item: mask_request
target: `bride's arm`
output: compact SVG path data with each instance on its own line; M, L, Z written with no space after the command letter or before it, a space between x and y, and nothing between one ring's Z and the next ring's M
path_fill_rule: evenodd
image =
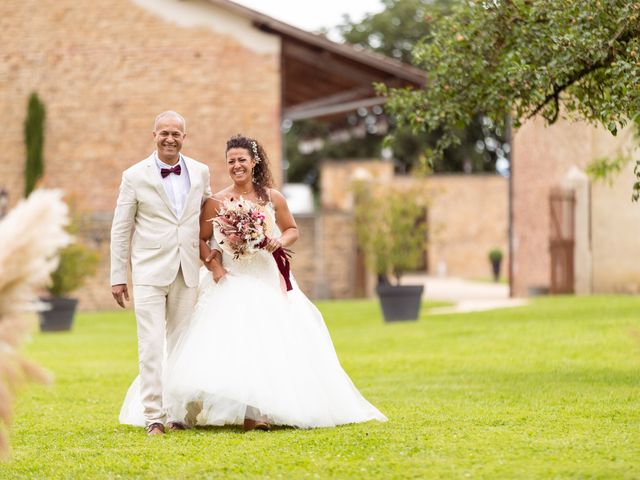
M216 216L219 206L219 202L213 198L208 198L205 202L201 211L200 218L200 239L199 244L200 254L200 258L207 269L213 273L214 279L217 282L226 272L222 265L222 256L220 251L210 248L208 242L212 238L213 230L213 225L211 219Z
M271 189L271 200L275 210L276 218L276 222L282 234L279 239L272 239L267 246L267 250L273 251L280 246L287 248L297 241L299 237L299 232L295 221L290 211L287 203L283 195L276 190Z

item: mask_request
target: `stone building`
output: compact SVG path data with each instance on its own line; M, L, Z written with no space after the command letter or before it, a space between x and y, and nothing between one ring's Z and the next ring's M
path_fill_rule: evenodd
M607 131L581 122L572 123L562 120L549 127L539 118L525 124L515 133L513 141L512 192L512 225L513 237L512 294L518 296L544 292L588 294L593 293L640 293L640 206L631 202L632 189L635 178L633 171L634 160L640 159L632 129L627 129L614 137ZM608 182L591 180L585 172L588 165L596 159L615 158L621 155L629 157L631 161Z
M225 139L239 131L261 140L269 154L278 185L283 182L281 127L282 120L318 117L329 121L348 111L385 102L373 93L372 82L383 81L394 86L421 85L425 78L424 73L394 60L310 34L227 0L113 0L106 2L3 0L0 4L0 36L3 46L0 65L0 111L5 120L0 146L4 156L4 167L0 187L7 190L12 205L20 198L23 188L24 149L22 129L29 94L36 91L47 108L44 187L62 188L84 219L84 236L103 253L99 273L81 293L83 308L113 307L108 284L108 231L122 171L152 152L152 122L157 113L170 109L184 114L188 125L184 153L210 165L214 192L227 182L223 159ZM300 282L309 293L317 290L315 284L342 285L349 283L348 272L325 267L311 249L322 247L322 240L313 240L322 224L309 218L300 220L305 240L298 249L295 261L306 267L298 269ZM340 278L321 280L329 274ZM321 230L330 231L337 227L330 225Z

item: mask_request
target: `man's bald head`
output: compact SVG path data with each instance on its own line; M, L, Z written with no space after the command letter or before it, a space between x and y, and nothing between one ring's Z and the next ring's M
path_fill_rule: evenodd
M172 118L178 120L181 124L183 133L186 133L186 122L183 116L178 113L174 111L166 111L161 113L155 118L154 125L154 132L157 132L158 125L161 121L168 118Z

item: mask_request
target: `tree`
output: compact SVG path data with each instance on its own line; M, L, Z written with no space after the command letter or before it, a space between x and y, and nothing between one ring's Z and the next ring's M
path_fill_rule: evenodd
M338 31L344 40L348 43L379 52L408 64L412 64L412 50L416 43L429 33L430 23L427 21L435 15L442 15L450 12L451 7L455 0L383 0L384 10L375 14L368 14L359 22L354 22L346 15L345 22L337 27Z
M620 128L637 119L640 105L640 3L636 0L471 0L455 4L450 15L429 20L428 35L413 50L415 65L429 73L428 83L422 90L391 89L379 84L378 92L390 96L387 107L395 116L400 125L411 127L415 132L436 132L440 134L429 160L440 158L447 148L460 143L460 129L470 123L480 111L499 128L504 128L510 115L515 127L530 118L539 115L552 125L561 115L603 126L615 135ZM636 187L636 198L640 183Z
M409 64L413 63L413 47L429 37L433 19L449 15L453 7L461 0L383 0L384 10L378 13L366 15L362 21L355 23L348 18L338 29L345 41L355 45L373 50ZM502 150L484 147L493 142L502 143L502 132L496 132L478 113L471 123L462 127L458 133L462 141L458 144L444 150L442 156L432 160L429 169L438 172L473 172L494 171L496 159L501 156ZM394 118L390 118L391 130L390 138L399 171L410 171L437 142L440 135L439 131L421 132L417 135L405 126L395 124Z
M300 120L292 123L284 138L285 142L285 153L287 161L287 181L307 183L317 190L319 186L319 165L323 159L360 158L379 158L381 146L382 137L367 133L365 129L357 136L351 135L349 139L332 140L332 134L327 124L313 120Z
M329 130L320 123L307 120L295 122L285 137L289 167L287 175L290 181L304 181L312 184L318 178L317 167L318 161L323 158L366 158L379 157L383 148L382 138L389 133L397 173L410 172L425 156L425 152L433 148L439 136L439 132L421 132L418 136L405 126L397 126L381 107L376 107L362 117L356 114L348 116L346 132L351 129L361 131L361 135L355 136L346 141L335 142L329 139ZM429 33L431 18L448 14L453 4L460 0L383 0L385 9L378 13L366 15L361 21L355 22L346 16L343 24L336 27L345 42L381 53L406 63L411 63L413 46ZM443 156L432 162L430 169L436 172L472 172L494 171L496 160L503 151L501 138L487 122L483 122L481 116L477 116L471 126L459 132L464 140L460 144L446 150ZM310 153L300 152L298 146L306 139L328 139ZM381 119L380 124L388 124L389 130L380 129L372 133L367 126L361 124L371 120L375 115Z
M44 136L45 107L35 92L29 96L27 116L24 123L24 137L26 149L25 176L25 188L24 193L25 197L29 196L31 192L35 189L37 182L42 176L44 172L43 156Z

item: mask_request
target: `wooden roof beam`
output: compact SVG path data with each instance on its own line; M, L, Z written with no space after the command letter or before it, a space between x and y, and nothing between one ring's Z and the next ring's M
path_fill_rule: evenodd
M333 55L325 51L319 52L306 48L290 44L284 46L283 53L286 62L287 57L340 77L347 78L357 84L370 84L375 81L383 80L374 74L364 73L362 67L353 66L349 65L345 62L341 62L335 59Z
M284 109L282 113L283 118L294 121L298 120L323 117L343 113L354 111L362 107L368 108L376 105L380 105L386 103L386 97L371 97L362 99L335 104L330 105L302 108L294 107Z
M326 106L356 99L359 97L370 97L373 92L373 87L369 85L359 87L333 94L324 96L316 99L300 103L295 105L292 105L288 108L291 112L299 109L305 109Z

